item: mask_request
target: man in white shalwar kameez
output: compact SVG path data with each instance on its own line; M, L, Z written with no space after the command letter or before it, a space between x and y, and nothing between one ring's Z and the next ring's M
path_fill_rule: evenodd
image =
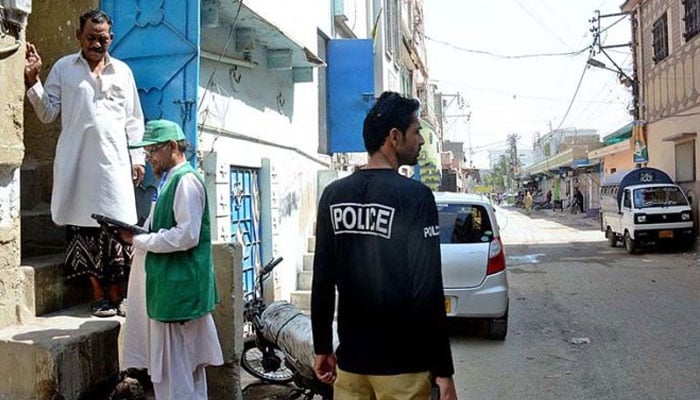
M133 75L127 64L109 56L108 51L113 39L112 22L107 13L93 9L81 16L76 35L81 47L80 52L62 57L54 63L43 85L39 75L43 64L36 47L27 42L25 74L28 99L40 120L47 124L60 116L61 132L56 146L51 201L51 217L58 226L66 226L67 240L65 267L67 279L83 276L89 277L94 296L93 315L107 317L115 315L122 296L121 287L127 277L131 256L130 251L108 235L100 231L98 223L90 217L94 212L132 224L137 222L134 188L142 179L145 170L143 152L139 149L129 151L127 143L141 140L144 127L144 119Z
M157 400L198 400L207 398L205 365L222 365L223 357L211 312L217 300L211 252L209 216L205 190L200 175L187 163L184 153L187 143L180 127L172 121L158 120L147 123L143 141L131 145L145 148L146 156L154 171L161 179L156 197L145 225L153 233L136 235L123 230L119 234L126 243L132 243L135 251L128 288L128 307L125 331L124 361L127 368L146 368L150 372Z

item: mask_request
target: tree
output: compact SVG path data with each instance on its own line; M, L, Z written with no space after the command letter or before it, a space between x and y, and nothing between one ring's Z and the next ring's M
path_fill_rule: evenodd
M489 185L493 187L495 191L500 192L506 191L508 185L507 181L507 177L510 171L510 159L508 155L504 154L500 156L498 161L492 167L492 173L487 180Z

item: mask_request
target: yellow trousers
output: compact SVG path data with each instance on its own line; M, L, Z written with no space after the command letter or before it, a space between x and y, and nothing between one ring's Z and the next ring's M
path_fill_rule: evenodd
M337 369L337 376L334 386L334 400L428 400L430 397L430 387L429 372L424 372L391 375L364 375L356 374Z

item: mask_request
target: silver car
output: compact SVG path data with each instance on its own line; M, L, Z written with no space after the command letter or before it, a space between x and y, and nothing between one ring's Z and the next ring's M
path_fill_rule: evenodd
M499 232L494 209L488 198L479 195L458 193L434 193L439 215L443 282L445 294L445 305L448 317L486 319L489 339L504 340L507 334L508 316L508 285L506 275L506 260L505 251Z

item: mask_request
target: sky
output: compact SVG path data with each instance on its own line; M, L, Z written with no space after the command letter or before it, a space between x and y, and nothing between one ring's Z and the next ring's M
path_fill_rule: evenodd
M467 160L479 168L489 168L488 150L505 149L508 134L518 134L518 149L531 149L534 137L558 128L596 129L601 137L613 132L633 119L628 111L632 92L619 82L616 72L585 66L589 55L588 47L593 43L590 20L598 9L603 16L620 12L621 0L424 0L424 13L429 80L435 84L449 105L443 135L446 140L463 141ZM601 43L606 46L630 43L631 37L629 17L600 17ZM633 73L630 47L606 48L607 53L629 76ZM613 68L613 64L601 53L592 57ZM454 99L457 93L463 100L462 109ZM554 56L532 56L541 54L558 54Z

